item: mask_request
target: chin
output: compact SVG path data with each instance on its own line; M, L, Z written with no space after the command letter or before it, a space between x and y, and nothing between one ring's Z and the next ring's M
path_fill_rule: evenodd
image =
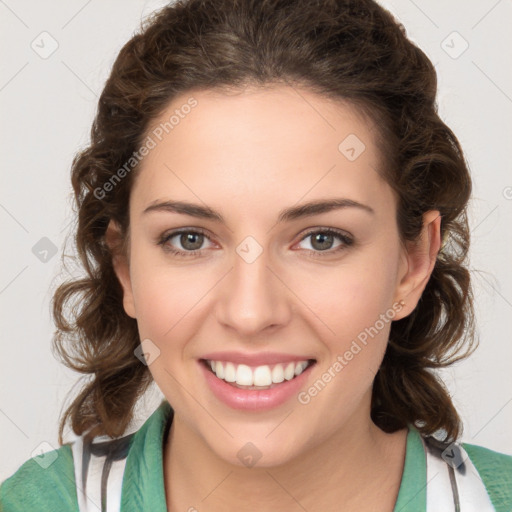
M236 435L227 442L218 443L218 437L215 444L210 444L211 449L216 453L218 457L230 464L243 468L270 468L285 465L300 456L301 452L305 450L307 446L301 447L294 439L295 436L282 433L271 439L272 435L268 436L269 429L265 429L265 432L261 432L257 435L249 436L246 431L243 435Z

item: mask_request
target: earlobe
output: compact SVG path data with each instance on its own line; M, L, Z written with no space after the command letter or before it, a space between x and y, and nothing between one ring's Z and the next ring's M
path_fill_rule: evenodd
M135 307L130 274L130 266L126 255L123 250L123 241L120 229L116 222L110 219L105 235L105 241L112 255L112 263L114 271L123 290L123 306L127 315L136 319Z
M423 216L423 226L420 236L417 241L409 242L402 257L406 259L403 265L405 269L400 276L400 280L396 289L395 296L395 301L404 301L405 305L400 312L395 318L396 320L408 316L415 308L429 280L435 265L438 253L441 246L441 240L440 231L441 219L440 212L436 210L427 211Z

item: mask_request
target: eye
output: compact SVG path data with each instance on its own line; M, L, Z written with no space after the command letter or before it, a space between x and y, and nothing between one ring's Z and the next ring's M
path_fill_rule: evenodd
M165 234L162 235L156 244L163 246L164 250L178 256L191 256L198 255L200 252L205 239L210 240L206 233L196 228L197 229L184 229ZM176 249L174 245L171 243L173 239L177 239L174 244L179 243L184 250Z
M326 229L318 229L310 230L301 240L301 242L310 239L310 248L305 248L308 250L312 250L315 257L320 256L320 257L324 256L324 253L331 255L340 251L344 250L348 247L353 245L354 241L350 236L343 232L332 228ZM341 242L333 248L333 244L337 238Z
M204 249L203 245L206 240L211 241L207 234L199 228L193 229L183 229L163 234L157 242L165 251L180 257L189 257L199 255ZM321 257L337 253L348 248L354 244L354 240L348 235L345 232L331 228L321 229L317 228L311 230L303 236L300 242L310 239L310 247L305 249L310 252L312 257ZM175 248L178 243L183 249ZM339 242L338 245L334 245L336 238Z

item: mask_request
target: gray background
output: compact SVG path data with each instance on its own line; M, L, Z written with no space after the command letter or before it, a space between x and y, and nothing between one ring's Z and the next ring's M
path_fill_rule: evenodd
M53 291L64 274L60 260L72 218L69 172L73 154L86 144L98 97L118 51L137 29L142 18L167 2L138 0L101 2L97 0L22 1L0 0L1 68L0 72L1 140L0 224L2 231L2 264L0 268L0 306L2 326L2 345L0 399L1 481L32 455L57 447L57 421L67 395L79 377L56 362L51 352L52 323L49 306ZM512 371L512 345L510 331L512 312L512 178L510 158L512 139L512 32L508 26L512 16L511 0L415 0L382 1L404 24L410 36L429 56L439 72L439 107L442 116L459 138L473 173L474 195L470 209L473 243L471 255L481 346L471 358L442 373L466 426L463 440L512 454ZM161 392L154 388L138 409L138 422L142 422L156 405ZM73 254L68 240L65 254ZM72 260L66 257L72 273Z

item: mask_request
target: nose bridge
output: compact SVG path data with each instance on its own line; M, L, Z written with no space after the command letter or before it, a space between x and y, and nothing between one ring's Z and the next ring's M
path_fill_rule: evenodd
M269 249L264 249L254 237L248 236L236 247L233 259L233 267L224 284L222 297L217 306L216 316L219 321L247 335L254 334L270 326L275 326L286 323L288 318L288 311L286 290L271 268L272 264Z

